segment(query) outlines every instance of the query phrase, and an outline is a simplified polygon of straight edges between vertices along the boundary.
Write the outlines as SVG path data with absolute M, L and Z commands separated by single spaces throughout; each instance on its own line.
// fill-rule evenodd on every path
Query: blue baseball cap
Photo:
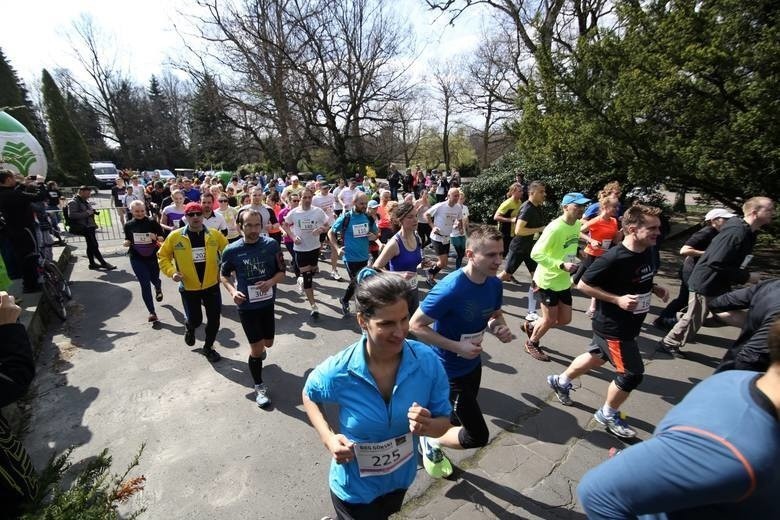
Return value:
M 571 204 L 575 204 L 582 205 L 588 204 L 592 201 L 587 198 L 581 193 L 573 192 L 565 194 L 562 200 L 562 207 Z

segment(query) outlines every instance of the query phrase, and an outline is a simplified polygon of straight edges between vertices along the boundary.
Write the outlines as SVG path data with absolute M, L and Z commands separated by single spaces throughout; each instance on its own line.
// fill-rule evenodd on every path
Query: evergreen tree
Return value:
M 197 166 L 208 168 L 234 170 L 238 164 L 236 151 L 233 136 L 233 129 L 225 115 L 227 104 L 220 94 L 216 83 L 213 77 L 207 74 L 203 80 L 193 99 L 191 111 L 191 152 Z
M 72 122 L 62 95 L 58 87 L 48 72 L 44 68 L 42 76 L 44 103 L 53 146 L 54 157 L 63 170 L 68 181 L 77 184 L 90 184 L 94 182 L 91 170 L 89 153 L 83 138 Z
M 0 51 L 0 107 L 7 107 L 6 111 L 24 126 L 36 139 L 43 149 L 48 163 L 48 170 L 47 177 L 53 180 L 63 181 L 62 173 L 53 158 L 52 150 L 44 124 L 34 107 L 30 99 L 26 88 L 6 58 L 1 48 Z
M 78 96 L 75 92 L 68 90 L 65 94 L 65 101 L 68 111 L 75 126 L 84 139 L 91 157 L 97 160 L 105 159 L 111 155 L 105 141 L 98 112 L 92 106 L 86 98 Z
M 154 156 L 158 158 L 157 166 L 171 169 L 188 163 L 187 153 L 182 141 L 180 129 L 176 127 L 175 118 L 169 101 L 156 77 L 152 75 L 147 93 L 149 100 L 150 133 L 152 138 L 151 147 Z

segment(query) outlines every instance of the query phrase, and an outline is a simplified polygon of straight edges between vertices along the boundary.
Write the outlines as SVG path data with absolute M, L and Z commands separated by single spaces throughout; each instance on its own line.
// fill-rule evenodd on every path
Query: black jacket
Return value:
M 731 290 L 733 284 L 743 284 L 748 281 L 750 274 L 748 270 L 742 267 L 743 261 L 752 252 L 756 239 L 756 234 L 743 219 L 733 218 L 726 222 L 694 268 L 689 280 L 689 290 L 710 297 L 718 296 Z
M 95 228 L 97 227 L 94 216 L 94 209 L 89 202 L 78 195 L 75 195 L 68 203 L 68 219 L 74 224 L 87 228 Z
M 27 191 L 21 186 L 12 187 L 0 186 L 0 209 L 6 221 L 6 228 L 12 233 L 26 228 L 30 229 L 34 228 L 34 213 L 31 204 L 35 202 L 48 200 L 48 192 L 44 186 L 40 186 L 36 191 Z
M 0 407 L 7 406 L 22 397 L 31 383 L 35 373 L 35 365 L 32 350 L 27 333 L 23 325 L 16 323 L 0 325 L 0 376 Z
M 780 279 L 770 279 L 749 287 L 742 288 L 722 295 L 709 301 L 707 306 L 714 312 L 720 312 L 739 309 L 749 309 L 744 325 L 732 348 L 740 348 L 759 353 L 768 353 L 767 341 L 769 334 L 769 330 L 774 321 L 780 314 Z

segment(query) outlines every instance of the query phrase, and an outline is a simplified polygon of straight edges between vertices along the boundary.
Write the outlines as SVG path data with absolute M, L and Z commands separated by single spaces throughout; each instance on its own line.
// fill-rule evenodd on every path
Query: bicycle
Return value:
M 39 268 L 43 277 L 42 290 L 44 298 L 59 319 L 63 321 L 67 320 L 67 313 L 66 302 L 72 299 L 72 293 L 69 284 L 64 278 L 60 270 L 55 262 L 48 260 L 44 260 L 43 265 Z

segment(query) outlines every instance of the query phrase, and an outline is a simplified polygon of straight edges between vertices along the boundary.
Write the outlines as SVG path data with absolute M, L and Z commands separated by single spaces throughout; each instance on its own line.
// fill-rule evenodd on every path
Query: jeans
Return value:
M 450 241 L 456 253 L 455 265 L 455 269 L 460 269 L 462 266 L 463 259 L 465 255 L 466 237 L 464 236 L 457 236 L 453 237 L 450 237 Z
M 141 287 L 142 298 L 150 314 L 155 314 L 154 300 L 152 294 L 151 288 L 152 284 L 159 291 L 161 287 L 159 266 L 155 255 L 144 257 L 134 254 L 130 254 L 130 261 L 131 267 L 137 278 Z

